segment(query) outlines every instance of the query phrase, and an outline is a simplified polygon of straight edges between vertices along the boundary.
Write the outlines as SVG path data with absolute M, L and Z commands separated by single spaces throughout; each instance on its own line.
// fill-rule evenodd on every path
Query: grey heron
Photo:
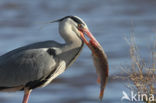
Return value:
M 0 91 L 7 91 L 5 92 L 12 91 L 10 92 L 24 90 L 24 94 L 23 101 L 22 103 L 27 103 L 29 98 L 30 92 L 34 89 L 39 87 L 43 87 L 47 85 L 52 82 L 53 78 L 54 79 L 66 70 L 76 59 L 79 55 L 83 47 L 84 43 L 84 42 L 80 34 L 81 33 L 85 34 L 92 39 L 91 34 L 85 22 L 80 18 L 76 16 L 67 16 L 62 18 L 55 21 L 53 22 L 58 22 L 59 24 L 59 32 L 62 38 L 64 39 L 65 43 L 62 44 L 54 41 L 49 41 L 39 42 L 28 45 L 18 48 L 0 56 Z

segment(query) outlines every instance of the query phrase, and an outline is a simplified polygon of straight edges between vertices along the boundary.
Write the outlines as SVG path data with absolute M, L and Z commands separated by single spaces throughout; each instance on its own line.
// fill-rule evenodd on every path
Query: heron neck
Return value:
M 62 53 L 61 52 L 60 58 L 66 62 L 66 65 L 67 67 L 73 63 L 79 55 L 84 43 L 83 42 L 78 36 L 79 35 L 75 33 L 79 32 L 77 30 L 77 28 L 72 27 L 72 26 L 69 22 L 65 21 L 64 22 L 60 22 L 59 31 L 61 36 L 65 41 L 65 45 L 64 43 L 61 49 Z
M 65 26 L 62 28 L 60 28 L 60 33 L 65 42 L 63 49 L 65 51 L 63 52 L 68 51 L 69 51 L 73 49 L 81 47 L 81 46 L 83 42 L 78 36 L 75 32 L 73 32 L 71 28 L 69 26 Z
M 79 40 L 71 42 L 66 42 L 64 45 L 62 51 L 63 49 L 62 54 L 62 56 L 61 56 L 64 61 L 66 61 L 66 62 L 67 66 L 66 64 L 67 68 L 69 66 L 76 60 L 80 53 L 83 47 L 83 43 L 84 44 L 82 40 L 80 38 Z
M 63 52 L 69 51 L 74 49 L 79 48 L 82 46 L 83 42 L 79 37 L 73 37 L 75 36 L 68 38 L 64 38 L 65 42 L 64 46 L 63 47 Z

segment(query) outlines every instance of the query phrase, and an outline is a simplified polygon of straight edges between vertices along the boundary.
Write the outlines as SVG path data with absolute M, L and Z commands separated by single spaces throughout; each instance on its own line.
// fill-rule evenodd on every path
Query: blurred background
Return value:
M 122 74 L 121 65 L 125 65 L 126 66 L 130 65 L 129 47 L 128 43 L 124 39 L 126 36 L 129 40 L 130 34 L 134 34 L 136 39 L 136 43 L 139 48 L 139 52 L 144 59 L 148 62 L 151 55 L 151 52 L 155 37 L 156 31 L 156 0 L 102 0 L 100 1 L 94 0 L 31 0 L 0 0 L 0 55 L 18 47 L 23 46 L 35 42 L 49 40 L 55 40 L 59 42 L 63 42 L 59 35 L 58 30 L 58 23 L 44 25 L 44 23 L 53 20 L 69 15 L 76 15 L 82 18 L 86 23 L 93 34 L 101 44 L 108 56 L 109 64 L 110 68 L 108 85 L 106 87 L 105 94 L 102 102 L 109 103 L 121 103 L 122 91 L 127 91 L 128 90 L 126 86 L 127 85 L 126 81 L 119 80 L 113 79 L 114 76 Z M 40 88 L 33 91 L 30 98 L 29 102 L 32 103 L 92 103 L 98 103 L 99 87 L 96 81 L 96 77 L 95 68 L 92 61 L 91 54 L 90 50 L 85 46 L 80 56 L 74 64 L 65 72 L 60 76 L 51 84 L 44 88 Z M 4 93 L 0 92 L 0 103 L 21 103 L 23 96 L 23 92 L 9 93 Z

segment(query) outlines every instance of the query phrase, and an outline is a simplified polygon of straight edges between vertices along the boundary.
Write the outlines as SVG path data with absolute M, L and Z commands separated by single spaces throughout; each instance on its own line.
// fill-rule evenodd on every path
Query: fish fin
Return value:
M 103 87 L 100 91 L 99 98 L 101 102 L 103 97 L 104 92 L 104 88 Z
M 98 76 L 97 81 L 97 83 L 100 84 L 100 78 Z

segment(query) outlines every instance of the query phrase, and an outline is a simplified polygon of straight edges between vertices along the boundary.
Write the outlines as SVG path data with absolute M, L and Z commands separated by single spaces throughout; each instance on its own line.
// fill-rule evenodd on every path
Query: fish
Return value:
M 108 76 L 109 68 L 108 63 L 107 56 L 102 47 L 98 42 L 98 46 L 94 46 L 97 44 L 93 44 L 96 42 L 93 42 L 91 39 L 88 44 L 88 46 L 91 50 L 92 52 L 92 56 L 94 64 L 94 65 L 96 68 L 96 72 L 98 77 L 97 82 L 100 83 L 100 91 L 99 98 L 102 102 L 102 99 L 104 94 L 104 90 L 106 86 L 108 80 Z
M 98 78 L 97 81 L 100 85 L 100 90 L 99 99 L 102 101 L 104 93 L 104 90 L 106 86 L 108 80 L 109 72 L 109 68 L 107 56 L 105 52 L 104 51 L 104 50 L 100 44 L 90 32 L 86 31 L 84 31 L 90 39 L 89 41 L 86 39 L 82 32 L 80 32 L 81 37 L 82 39 L 89 48 L 91 50 L 92 54 L 92 56 L 95 68 L 96 68 L 96 73 Z

